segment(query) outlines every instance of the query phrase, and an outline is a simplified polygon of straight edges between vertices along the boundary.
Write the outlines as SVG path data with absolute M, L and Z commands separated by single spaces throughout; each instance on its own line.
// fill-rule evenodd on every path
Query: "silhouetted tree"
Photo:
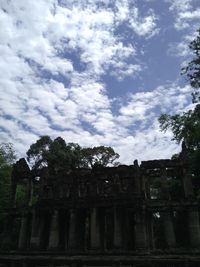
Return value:
M 110 147 L 101 146 L 90 148 L 81 148 L 80 144 L 72 143 L 67 143 L 60 136 L 53 140 L 48 136 L 42 136 L 33 144 L 32 144 L 27 152 L 27 158 L 33 169 L 40 169 L 43 167 L 47 166 L 51 172 L 55 172 L 62 171 L 68 169 L 72 169 L 80 167 L 84 167 L 91 168 L 98 166 L 105 166 L 118 164 L 114 161 L 119 158 L 119 154 L 118 154 Z
M 190 43 L 189 47 L 193 54 L 193 58 L 187 65 L 187 66 L 182 69 L 182 74 L 186 74 L 191 86 L 195 89 L 199 89 L 200 87 L 200 30 L 199 28 L 197 32 L 198 34 L 194 40 Z M 199 91 L 195 91 L 193 94 L 193 100 L 194 102 L 198 102 L 200 100 Z
M 37 143 L 32 144 L 27 152 L 27 158 L 33 169 L 40 169 L 43 167 L 48 166 L 52 173 L 53 172 L 57 172 L 67 168 L 70 169 L 75 168 L 80 166 L 81 156 L 81 148 L 78 144 L 72 143 L 68 143 L 66 144 L 65 140 L 60 137 L 57 137 L 57 138 L 53 140 L 48 136 L 42 136 L 35 142 Z
M 109 147 L 101 146 L 97 146 L 99 147 L 88 148 L 84 148 L 82 149 L 83 159 L 83 164 L 88 167 L 92 168 L 98 166 L 108 166 L 109 164 L 113 165 L 115 160 L 119 158 L 119 154 L 115 152 L 113 148 Z

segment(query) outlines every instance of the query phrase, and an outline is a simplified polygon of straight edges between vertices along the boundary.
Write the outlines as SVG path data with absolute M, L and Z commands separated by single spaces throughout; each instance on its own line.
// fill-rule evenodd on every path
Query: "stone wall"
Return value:
M 13 207 L 8 214 L 10 219 L 9 229 L 4 236 L 7 241 L 12 233 L 11 225 L 15 225 L 16 220 L 21 220 L 15 250 L 16 255 L 27 255 L 34 252 L 37 257 L 41 252 L 44 258 L 48 255 L 72 255 L 76 256 L 81 255 L 90 255 L 88 259 L 92 261 L 94 255 L 109 255 L 113 257 L 109 264 L 105 261 L 102 266 L 200 266 L 200 265 L 193 265 L 192 261 L 188 263 L 190 255 L 198 254 L 200 250 L 199 204 L 195 196 L 191 177 L 183 151 L 179 160 L 162 160 L 144 161 L 139 165 L 136 160 L 131 166 L 122 165 L 117 167 L 106 167 L 91 169 L 78 169 L 50 175 L 47 168 L 42 169 L 37 172 L 28 169 L 24 160 L 15 164 L 12 179 L 12 197 Z M 16 189 L 19 184 L 24 184 L 27 191 L 27 204 L 23 207 L 16 207 Z M 161 255 L 167 263 L 167 255 L 176 255 L 173 265 L 169 259 L 168 265 L 162 265 L 156 257 L 151 259 L 149 255 Z M 123 257 L 119 260 L 122 255 L 142 255 L 147 258 L 148 262 L 141 258 L 133 264 L 133 257 L 127 264 Z M 68 257 L 64 266 L 93 266 L 90 264 L 70 261 Z M 188 256 L 180 260 L 177 255 L 182 253 Z M 94 266 L 101 265 L 99 260 Z M 199 259 L 195 257 L 194 261 Z
M 126 251 L 179 248 L 187 246 L 193 248 L 199 248 L 200 244 L 199 211 L 199 206 L 193 191 L 192 181 L 185 162 L 180 160 L 156 160 L 142 162 L 140 167 L 136 160 L 133 165 L 90 169 L 78 169 L 64 173 L 60 173 L 55 176 L 50 176 L 47 170 L 40 171 L 40 176 L 35 182 L 27 183 L 33 189 L 27 188 L 28 192 L 33 191 L 32 195 L 36 192 L 37 202 L 31 206 L 31 200 L 27 199 L 27 208 L 17 214 L 21 216 L 21 224 L 18 241 L 18 249 L 50 250 L 71 251 Z M 30 170 L 29 179 L 33 179 L 33 175 Z M 182 219 L 182 227 L 178 227 Z

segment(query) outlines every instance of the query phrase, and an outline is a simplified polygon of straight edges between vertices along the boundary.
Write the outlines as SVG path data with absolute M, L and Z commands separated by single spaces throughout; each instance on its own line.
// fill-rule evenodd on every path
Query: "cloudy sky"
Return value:
M 191 104 L 191 89 L 186 81 L 180 74 L 181 67 L 187 62 L 191 55 L 187 44 L 193 39 L 200 24 L 200 0 L 47 0 L 0 0 L 0 115 L 0 142 L 12 142 L 19 156 L 24 156 L 30 145 L 42 135 L 49 135 L 53 138 L 59 136 L 63 137 L 67 142 L 76 142 L 83 146 L 96 146 L 100 145 L 111 146 L 121 155 L 120 162 L 125 163 L 130 163 L 135 159 L 144 160 L 169 157 L 180 148 L 170 140 L 172 136 L 170 132 L 164 133 L 160 132 L 157 119 L 161 113 L 168 113 L 173 114 L 189 108 Z

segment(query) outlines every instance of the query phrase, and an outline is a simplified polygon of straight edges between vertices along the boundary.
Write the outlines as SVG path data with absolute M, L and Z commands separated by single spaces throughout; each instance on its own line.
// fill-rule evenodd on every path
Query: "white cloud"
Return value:
M 165 0 L 165 2 L 169 3 L 169 8 L 170 12 L 172 12 L 174 19 L 173 25 L 175 29 L 176 30 L 180 32 L 182 31 L 183 33 L 182 37 L 180 42 L 173 42 L 169 44 L 168 55 L 171 55 L 177 57 L 185 57 L 188 61 L 188 57 L 190 57 L 192 53 L 189 48 L 189 43 L 194 39 L 197 34 L 196 30 L 197 31 L 199 27 L 200 19 L 200 8 L 195 4 L 199 2 L 195 0 L 179 0 L 175 1 L 171 0 Z M 184 63 L 184 61 L 182 65 L 183 67 Z
M 159 28 L 157 28 L 157 24 L 156 22 L 158 18 L 151 10 L 150 14 L 145 17 L 141 19 L 138 14 L 138 9 L 135 8 L 133 11 L 132 15 L 131 13 L 130 24 L 131 27 L 138 35 L 143 36 L 151 37 L 159 33 Z
M 146 17 L 139 16 L 138 8 L 130 4 L 132 1 L 116 1 L 112 9 L 108 7 L 110 1 L 104 1 L 105 7 L 97 7 L 100 1 L 84 1 L 78 2 L 63 1 L 63 6 L 57 4 L 57 1 L 49 1 L 48 4 L 43 0 L 39 0 L 36 4 L 31 1 L 21 1 L 4 1 L 1 5 L 1 24 L 5 26 L 1 28 L 0 36 L 3 41 L 5 51 L 8 55 L 10 48 L 15 57 L 19 58 L 27 64 L 27 59 L 33 63 L 42 70 L 47 70 L 53 74 L 62 74 L 68 77 L 73 70 L 73 62 L 69 59 L 62 57 L 67 53 L 74 52 L 79 54 L 81 62 L 87 65 L 87 68 L 95 74 L 99 75 L 105 72 L 111 66 L 118 71 L 117 62 L 123 62 L 131 57 L 133 61 L 136 54 L 134 45 L 125 45 L 114 32 L 120 23 L 125 23 L 137 34 L 141 36 L 148 37 L 154 35 L 157 31 L 156 18 L 153 11 L 149 11 Z M 127 71 L 125 76 L 134 74 L 132 66 L 126 68 L 133 71 Z M 140 68 L 136 68 L 136 73 Z
M 170 43 L 169 47 L 167 52 L 168 54 L 169 55 L 177 57 L 186 57 L 190 54 L 189 43 L 184 39 L 183 41 L 178 43 L 179 42 L 175 43 Z
M 166 0 L 166 2 L 170 3 L 170 5 L 169 10 L 173 12 L 175 18 L 175 22 L 174 25 L 177 30 L 181 30 L 189 28 L 192 26 L 192 27 L 197 29 L 199 26 L 200 12 L 200 8 L 197 8 L 197 9 L 193 6 L 195 2 L 195 0 L 175 0 L 177 1 L 170 0 Z M 191 25 L 191 20 L 193 23 L 193 25 Z
M 122 155 L 121 162 L 130 163 L 136 156 L 145 159 L 158 157 L 157 151 L 161 149 L 163 158 L 178 148 L 173 144 L 169 145 L 170 133 L 165 135 L 159 132 L 157 121 L 157 110 L 166 112 L 170 109 L 175 112 L 182 110 L 188 104 L 187 99 L 189 88 L 182 89 L 174 85 L 170 88 L 160 87 L 151 92 L 142 92 L 135 94 L 130 94 L 127 100 L 125 96 L 115 102 L 113 98 L 108 96 L 106 86 L 101 80 L 102 75 L 107 73 L 121 81 L 126 77 L 133 77 L 142 71 L 143 67 L 138 57 L 136 41 L 126 42 L 118 27 L 125 25 L 135 40 L 137 35 L 145 40 L 159 33 L 158 18 L 152 10 L 147 10 L 143 16 L 133 0 L 115 1 L 88 1 L 61 1 L 61 5 L 55 0 L 47 1 L 43 0 L 33 1 L 29 0 L 7 1 L 3 0 L 0 4 L 0 22 L 2 26 L 0 30 L 0 51 L 1 55 L 0 70 L 0 84 L 1 88 L 0 109 L 1 114 L 0 125 L 0 135 L 1 141 L 13 142 L 18 152 L 25 153 L 31 143 L 35 142 L 39 135 L 63 136 L 67 142 L 77 142 L 84 146 L 95 145 L 103 145 L 112 146 Z M 177 96 L 178 91 L 182 91 L 182 96 Z M 116 103 L 121 103 L 119 107 Z
M 175 84 L 171 84 L 170 86 L 161 86 L 150 92 L 141 92 L 134 94 L 130 94 L 127 103 L 122 105 L 119 111 L 119 115 L 117 119 L 118 123 L 119 123 L 133 132 L 134 127 L 137 127 L 137 134 L 144 131 L 144 129 L 150 130 L 152 123 L 156 122 L 158 118 L 157 114 L 168 113 L 172 114 L 176 114 L 182 112 L 188 104 L 189 99 L 188 98 L 191 93 L 191 89 L 189 85 L 183 88 L 180 87 Z M 152 130 L 152 135 L 155 134 Z
M 175 0 L 177 1 L 170 0 L 166 0 L 166 2 L 169 2 L 171 4 L 170 9 L 170 10 L 177 11 L 177 10 L 180 11 L 186 11 L 191 9 L 192 8 L 192 4 L 191 6 L 193 0 Z

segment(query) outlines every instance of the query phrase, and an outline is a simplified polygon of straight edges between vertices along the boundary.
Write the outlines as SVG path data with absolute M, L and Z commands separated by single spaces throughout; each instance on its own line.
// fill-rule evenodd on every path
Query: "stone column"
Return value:
M 135 215 L 135 247 L 141 249 L 143 249 L 147 247 L 146 227 L 145 216 L 145 211 L 143 210 L 141 211 L 137 211 Z
M 150 183 L 148 178 L 150 177 L 143 175 L 142 174 L 141 181 L 141 189 L 142 197 L 143 195 L 145 199 L 151 199 Z
M 164 232 L 165 236 L 165 240 L 167 247 L 172 248 L 176 246 L 176 240 L 174 231 L 174 227 L 172 219 L 171 214 L 169 211 L 165 211 L 161 213 L 161 215 L 163 222 Z
M 16 207 L 16 195 L 17 185 L 15 181 L 14 181 L 12 176 L 11 185 L 11 205 L 12 207 Z
M 191 175 L 188 173 L 186 168 L 183 168 L 183 179 L 184 193 L 186 198 L 189 198 L 194 196 L 194 192 L 192 182 Z
M 68 250 L 69 236 L 69 232 L 70 218 L 70 213 L 68 210 L 65 214 L 64 220 L 65 222 L 65 250 Z
M 76 249 L 77 247 L 77 234 L 76 230 L 77 218 L 76 210 L 72 210 L 74 209 L 70 210 L 70 217 L 69 221 L 70 219 L 69 226 L 69 231 L 68 248 L 71 249 Z
M 40 222 L 40 218 L 37 216 L 36 211 L 33 211 L 32 214 L 32 219 L 31 234 L 30 243 L 30 247 L 34 249 L 35 247 L 35 249 L 39 248 L 40 244 L 40 230 L 41 232 L 40 226 L 41 228 Z
M 168 199 L 170 198 L 169 187 L 168 189 L 167 178 L 167 171 L 165 167 L 162 167 L 161 170 L 161 189 L 160 198 L 163 199 Z
M 152 249 L 155 247 L 154 236 L 154 229 L 153 216 L 152 212 L 148 212 L 146 223 L 147 227 L 146 225 L 147 229 L 147 233 L 148 247 Z
M 28 206 L 31 206 L 32 205 L 33 193 L 33 182 L 31 177 L 29 177 L 28 182 L 28 186 L 27 190 L 28 194 Z
M 116 207 L 114 209 L 114 247 L 117 248 L 121 248 L 122 244 L 122 231 L 121 226 L 122 228 L 121 221 L 121 216 L 120 209 Z
M 188 170 L 188 155 L 187 148 L 184 141 L 182 143 L 181 161 L 183 167 L 182 168 L 182 172 L 183 178 L 182 178 L 184 190 L 184 193 L 186 198 L 190 198 L 194 196 L 193 184 L 192 183 L 191 175 Z
M 58 216 L 58 212 L 56 209 L 52 215 L 50 226 L 49 243 L 49 249 L 57 249 L 59 244 L 59 229 Z
M 100 231 L 98 217 L 97 208 L 93 208 L 91 212 L 90 219 L 90 243 L 91 249 L 99 249 L 100 247 Z
M 199 217 L 198 208 L 194 207 L 193 208 L 189 208 L 188 215 L 189 232 L 190 244 L 193 247 L 200 247 L 200 234 Z
M 19 249 L 23 249 L 26 248 L 27 244 L 27 217 L 25 216 L 24 215 L 21 219 L 20 233 L 19 234 L 18 247 Z
M 140 169 L 138 163 L 138 162 L 136 159 L 134 162 L 134 170 L 135 174 L 134 181 L 134 187 L 133 189 L 135 194 L 139 194 L 137 195 L 141 194 L 141 186 L 140 181 L 141 183 L 140 178 Z

